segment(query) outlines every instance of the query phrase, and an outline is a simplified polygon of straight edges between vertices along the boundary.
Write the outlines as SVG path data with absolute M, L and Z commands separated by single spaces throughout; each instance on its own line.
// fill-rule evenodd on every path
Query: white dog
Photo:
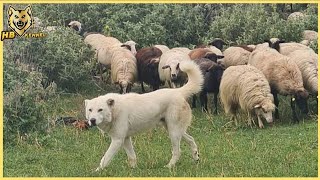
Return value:
M 172 143 L 172 157 L 170 161 L 166 166 L 170 168 L 173 167 L 180 157 L 180 141 L 182 137 L 190 146 L 192 153 L 193 160 L 199 160 L 198 149 L 193 137 L 186 133 L 187 128 L 191 124 L 192 114 L 190 107 L 186 100 L 190 96 L 200 91 L 203 83 L 203 77 L 199 68 L 193 61 L 184 61 L 180 63 L 180 69 L 187 73 L 189 81 L 183 87 L 175 89 L 162 89 L 144 94 L 129 93 L 127 94 L 119 94 L 111 93 L 89 100 L 85 100 L 86 113 L 86 117 L 89 121 L 89 125 L 97 125 L 102 132 L 107 132 L 110 136 L 112 141 L 108 149 L 102 158 L 99 166 L 96 171 L 102 170 L 109 164 L 112 158 L 122 146 L 125 150 L 128 157 L 129 166 L 136 167 L 136 155 L 132 145 L 131 136 L 143 131 L 156 127 L 160 123 L 164 125 L 168 132 Z

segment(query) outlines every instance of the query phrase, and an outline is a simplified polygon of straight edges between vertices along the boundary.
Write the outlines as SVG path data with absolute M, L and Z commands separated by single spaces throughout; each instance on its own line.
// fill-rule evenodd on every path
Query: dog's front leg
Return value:
M 106 167 L 110 162 L 113 157 L 118 151 L 121 147 L 123 145 L 124 139 L 112 139 L 111 143 L 108 149 L 105 154 L 102 158 L 99 166 L 96 170 L 97 171 L 99 171 Z

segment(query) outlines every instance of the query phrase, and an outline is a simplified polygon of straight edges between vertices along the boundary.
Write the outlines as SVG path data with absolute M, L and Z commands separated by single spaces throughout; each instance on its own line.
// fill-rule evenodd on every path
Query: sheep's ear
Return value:
M 166 69 L 170 67 L 169 65 L 166 65 L 162 67 L 162 69 Z
M 222 55 L 217 55 L 217 57 L 216 55 L 217 59 L 221 59 L 225 57 Z
M 282 39 L 278 42 L 281 43 L 285 43 L 285 41 L 286 40 Z
M 176 68 L 178 71 L 180 64 L 180 63 L 178 63 Z
M 266 39 L 265 38 L 264 42 L 268 42 L 269 43 L 271 41 Z
M 260 108 L 261 108 L 261 105 L 259 104 L 254 106 L 255 109 Z
M 109 106 L 113 106 L 115 102 L 114 103 L 114 99 L 109 99 L 108 98 L 107 103 Z

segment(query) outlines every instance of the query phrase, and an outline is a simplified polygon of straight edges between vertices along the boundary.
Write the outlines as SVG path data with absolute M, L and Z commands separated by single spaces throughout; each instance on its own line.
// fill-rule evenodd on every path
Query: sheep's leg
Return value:
M 144 88 L 143 81 L 139 82 L 141 83 L 141 87 L 142 93 L 145 93 L 146 92 Z
M 295 106 L 296 102 L 292 100 L 294 99 L 291 98 L 291 104 L 292 114 L 293 122 L 297 122 L 298 124 L 299 120 L 300 119 L 298 119 Z
M 264 128 L 263 122 L 262 121 L 259 115 L 258 118 L 259 128 Z
M 195 95 L 193 95 L 192 102 L 192 108 L 196 108 L 196 104 L 197 96 Z
M 278 93 L 273 92 L 272 93 L 274 97 L 274 102 L 276 107 L 275 112 L 275 118 L 278 119 L 279 119 L 279 112 L 278 108 L 279 104 L 279 100 L 277 94 Z
M 208 112 L 207 103 L 208 99 L 207 98 L 207 92 L 203 91 L 201 91 L 200 94 L 200 102 L 202 111 Z
M 214 92 L 213 103 L 215 108 L 214 109 L 212 112 L 214 112 L 214 114 L 218 114 L 217 110 L 218 110 L 217 104 L 218 100 L 218 96 L 217 98 L 218 93 Z

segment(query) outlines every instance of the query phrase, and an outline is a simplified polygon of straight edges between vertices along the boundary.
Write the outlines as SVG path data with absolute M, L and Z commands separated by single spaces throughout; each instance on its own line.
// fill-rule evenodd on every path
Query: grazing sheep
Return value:
M 314 62 L 317 62 L 318 56 L 314 51 L 310 50 L 296 50 L 288 55 L 292 61 L 296 63 L 301 72 L 305 89 L 310 93 L 316 95 L 318 94 L 318 68 L 316 63 Z
M 301 20 L 305 18 L 307 16 L 300 12 L 294 12 L 292 13 L 288 16 L 287 20 L 292 21 Z
M 236 115 L 238 108 L 240 108 L 251 115 L 255 114 L 258 119 L 259 127 L 262 128 L 264 127 L 261 117 L 263 117 L 269 123 L 273 122 L 272 113 L 274 111 L 275 107 L 272 94 L 270 92 L 270 87 L 268 82 L 266 78 L 261 71 L 254 67 L 250 65 L 240 65 L 238 66 L 232 66 L 228 68 L 224 71 L 220 85 L 220 96 L 224 109 L 227 114 L 232 114 L 232 119 L 236 121 Z M 251 120 L 249 117 L 249 124 L 251 124 Z
M 216 62 L 217 62 L 217 59 L 220 59 L 224 57 L 220 55 L 217 55 L 210 50 L 211 49 L 205 48 L 197 48 L 192 50 L 191 50 L 189 54 L 187 55 L 189 55 L 191 60 L 199 59 L 201 58 L 205 58 L 210 59 Z
M 207 103 L 208 99 L 207 98 L 207 93 L 214 93 L 213 102 L 215 110 L 211 111 L 217 114 L 217 103 L 220 83 L 221 79 L 224 69 L 223 67 L 212 60 L 205 58 L 201 58 L 199 59 L 194 60 L 199 66 L 201 70 L 204 77 L 204 84 L 200 93 L 200 101 L 201 107 L 203 111 L 208 112 Z M 196 95 L 194 95 L 193 98 L 192 107 L 195 108 L 196 106 Z M 222 57 L 219 58 L 223 58 L 223 55 Z M 218 59 L 214 60 L 217 61 L 217 60 Z
M 301 73 L 297 65 L 288 57 L 280 54 L 276 50 L 269 48 L 265 49 L 259 49 L 252 52 L 249 58 L 249 64 L 254 66 L 263 72 L 269 82 L 271 89 L 271 91 L 274 97 L 275 104 L 277 108 L 275 113 L 275 117 L 279 118 L 278 106 L 279 102 L 277 95 L 278 93 L 282 95 L 291 95 L 295 97 L 291 99 L 291 107 L 294 121 L 298 121 L 297 115 L 295 109 L 295 100 L 301 110 L 306 113 L 308 112 L 307 103 L 308 94 L 303 86 L 303 82 Z
M 164 53 L 169 50 L 171 50 L 165 45 L 155 45 L 153 46 L 161 50 L 162 52 L 163 53 Z
M 119 84 L 120 88 L 120 93 L 122 94 L 129 93 L 134 82 L 137 78 L 137 68 L 136 59 L 134 55 L 127 49 L 121 48 L 119 48 L 115 50 L 114 51 L 111 58 L 111 78 L 113 83 L 115 84 Z
M 158 89 L 161 84 L 161 82 L 159 76 L 158 68 L 160 59 L 160 57 L 162 53 L 160 49 L 155 47 L 147 47 L 139 50 L 136 55 L 138 71 L 138 80 L 140 81 L 141 85 L 142 92 L 145 93 L 145 88 L 144 90 L 143 82 L 144 82 L 152 86 L 153 90 L 154 91 Z
M 175 83 L 180 83 L 180 85 L 186 82 L 186 74 L 180 71 L 179 64 L 181 62 L 186 60 L 190 60 L 190 58 L 186 52 L 186 51 L 179 49 L 174 48 L 162 54 L 160 58 L 159 66 L 158 68 L 159 76 L 161 81 L 164 82 L 168 83 L 169 87 L 171 88 L 175 88 L 176 87 Z
M 227 68 L 231 66 L 244 65 L 248 64 L 249 57 L 251 53 L 253 50 L 254 49 L 246 46 L 232 46 L 228 48 L 223 52 L 224 56 L 223 60 L 221 62 L 225 68 Z

